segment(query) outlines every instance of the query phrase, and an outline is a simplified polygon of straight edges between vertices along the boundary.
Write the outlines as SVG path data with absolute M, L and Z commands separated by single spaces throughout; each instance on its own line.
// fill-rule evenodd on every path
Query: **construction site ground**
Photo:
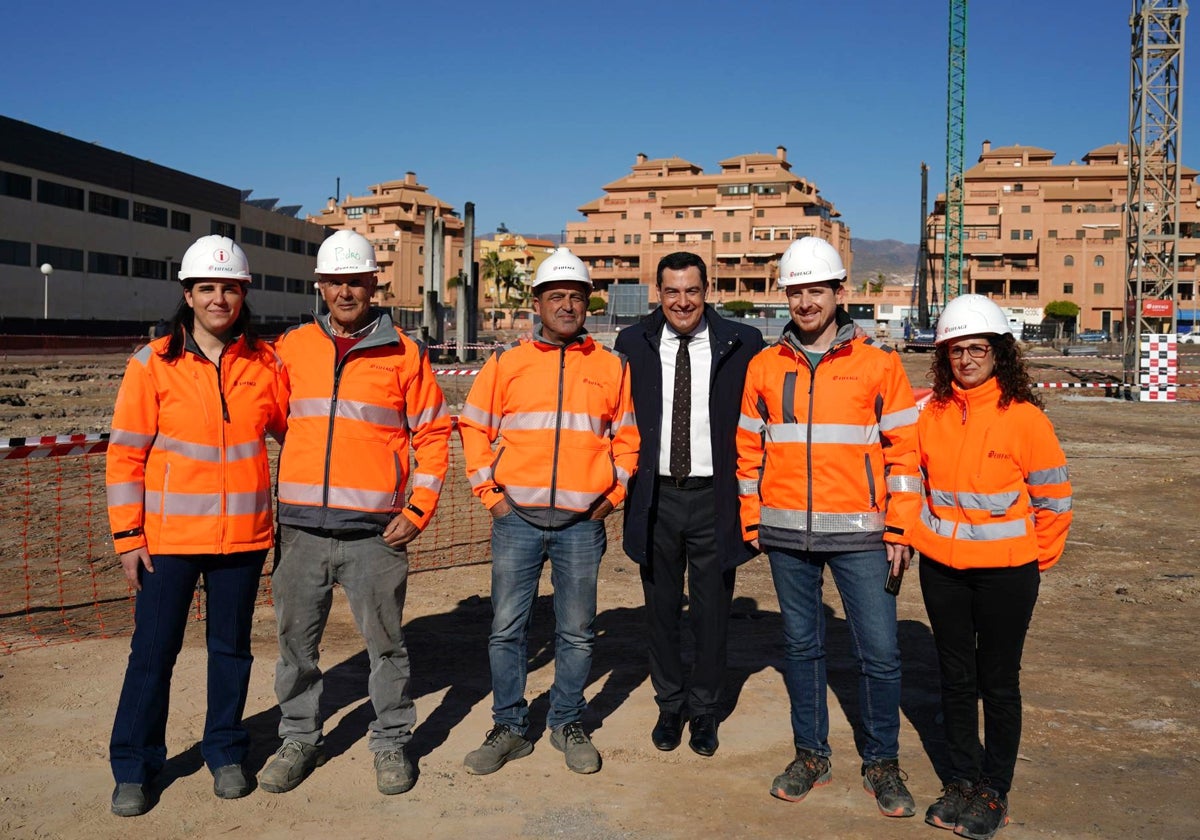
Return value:
M 135 821 L 111 816 L 107 740 L 128 650 L 128 636 L 51 643 L 0 656 L 0 836 L 13 838 L 242 837 L 275 838 L 417 836 L 432 838 L 570 837 L 588 840 L 714 837 L 932 838 L 950 836 L 924 824 L 920 815 L 939 792 L 944 746 L 940 733 L 936 657 L 914 569 L 899 594 L 903 674 L 901 758 L 920 812 L 911 820 L 882 818 L 862 787 L 855 747 L 856 673 L 840 599 L 826 582 L 833 781 L 796 805 L 771 798 L 767 788 L 792 757 L 778 606 L 764 557 L 738 570 L 720 750 L 708 759 L 687 749 L 659 753 L 649 741 L 657 712 L 647 674 L 638 571 L 619 551 L 619 512 L 610 521 L 610 546 L 600 571 L 598 630 L 585 722 L 605 760 L 598 775 L 569 773 L 544 728 L 553 669 L 551 589 L 547 572 L 536 607 L 529 649 L 534 753 L 489 776 L 469 776 L 461 762 L 490 728 L 488 565 L 481 563 L 412 574 L 405 614 L 418 723 L 410 749 L 420 771 L 416 787 L 402 796 L 378 794 L 365 734 L 373 713 L 366 692 L 367 660 L 343 597 L 337 596 L 322 650 L 327 763 L 293 792 L 276 796 L 258 789 L 240 801 L 217 800 L 199 752 L 205 707 L 204 626 L 193 622 L 175 670 L 166 769 L 155 786 L 153 809 Z M 1064 558 L 1045 574 L 1023 661 L 1024 734 L 1011 801 L 1012 822 L 1000 838 L 1200 838 L 1200 812 L 1194 800 L 1200 777 L 1200 669 L 1197 664 L 1200 612 L 1200 402 L 1192 385 L 1179 403 L 1154 405 L 1107 398 L 1097 389 L 1045 390 L 1044 397 L 1071 465 L 1076 517 Z M 4 437 L 105 431 L 125 356 L 0 358 L 0 429 Z M 277 746 L 273 668 L 276 655 L 274 613 L 263 605 L 254 620 L 255 661 L 245 716 L 254 738 L 248 768 L 259 772 Z M 1030 363 L 1042 381 L 1077 382 L 1119 378 L 1118 361 L 1035 351 Z M 472 376 L 441 378 L 451 405 L 460 405 Z M 914 386 L 925 386 L 929 357 L 904 355 Z M 0 575 L 14 575 L 19 548 L 6 542 Z M 1200 368 L 1200 353 L 1184 349 L 1181 368 Z

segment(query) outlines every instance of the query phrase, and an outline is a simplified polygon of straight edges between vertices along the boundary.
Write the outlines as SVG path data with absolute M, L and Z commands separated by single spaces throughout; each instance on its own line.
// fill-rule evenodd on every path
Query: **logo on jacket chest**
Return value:
M 1012 454 L 1001 452 L 994 450 L 989 450 L 986 456 L 990 459 L 1003 460 L 1012 461 Z
M 377 363 L 371 363 L 369 366 L 370 369 L 384 371 L 388 373 L 394 373 L 395 369 L 393 365 L 389 365 Z
M 582 381 L 585 384 L 597 387 L 603 387 L 603 383 L 599 381 L 591 379 L 587 377 L 583 377 Z

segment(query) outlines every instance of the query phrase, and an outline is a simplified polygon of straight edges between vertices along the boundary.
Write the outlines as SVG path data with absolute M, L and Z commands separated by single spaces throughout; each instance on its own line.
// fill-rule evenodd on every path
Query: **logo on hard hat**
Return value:
M 218 249 L 213 252 L 213 258 L 216 263 L 225 263 L 229 261 L 230 255 L 228 251 L 224 249 Z

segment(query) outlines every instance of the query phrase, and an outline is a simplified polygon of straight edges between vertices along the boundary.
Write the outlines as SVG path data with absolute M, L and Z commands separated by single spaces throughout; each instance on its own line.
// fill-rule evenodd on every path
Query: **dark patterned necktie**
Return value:
M 690 431 L 691 373 L 688 345 L 691 336 L 680 336 L 675 366 L 673 402 L 671 431 L 670 472 L 673 479 L 686 479 L 691 472 Z

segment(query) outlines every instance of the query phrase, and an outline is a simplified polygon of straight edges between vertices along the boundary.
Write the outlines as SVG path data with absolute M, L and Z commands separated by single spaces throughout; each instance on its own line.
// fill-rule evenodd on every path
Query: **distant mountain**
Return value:
M 907 244 L 893 239 L 871 240 L 854 238 L 851 242 L 854 256 L 852 269 L 855 279 L 860 283 L 882 272 L 886 277 L 911 281 L 914 274 L 918 248 L 917 244 Z

